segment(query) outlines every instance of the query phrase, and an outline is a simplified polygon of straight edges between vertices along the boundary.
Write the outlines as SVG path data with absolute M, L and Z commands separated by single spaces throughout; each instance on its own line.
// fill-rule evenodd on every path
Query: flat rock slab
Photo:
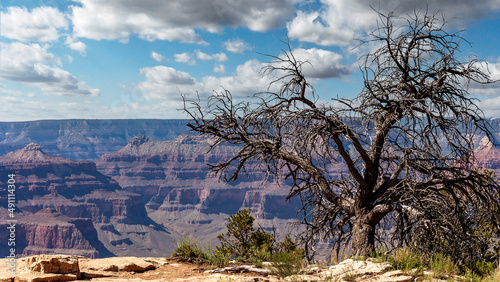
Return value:
M 72 274 L 79 278 L 80 278 L 79 257 L 75 256 L 55 255 L 38 255 L 36 256 L 32 256 L 20 259 L 26 263 L 27 270 L 31 273 L 50 274 Z
M 84 273 L 109 272 L 133 272 L 140 273 L 151 270 L 155 270 L 157 268 L 162 265 L 167 264 L 166 259 L 152 258 L 122 257 L 111 257 L 113 258 L 93 259 L 84 259 L 80 260 L 80 271 Z

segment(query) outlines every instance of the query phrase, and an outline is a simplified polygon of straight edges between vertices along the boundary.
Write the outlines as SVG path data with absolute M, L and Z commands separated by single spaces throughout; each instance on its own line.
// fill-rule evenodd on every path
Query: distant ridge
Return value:
M 24 148 L 27 144 L 35 143 L 43 147 L 44 152 L 52 156 L 78 160 L 97 160 L 100 156 L 118 151 L 128 144 L 129 140 L 140 134 L 147 136 L 150 140 L 165 141 L 173 140 L 184 133 L 189 132 L 189 128 L 185 125 L 190 121 L 186 119 L 66 119 L 62 120 L 44 120 L 34 121 L 0 122 L 0 155 Z M 500 119 L 491 120 L 491 130 L 493 136 L 500 136 Z M 484 135 L 474 136 L 474 143 L 478 146 Z
M 155 140 L 164 141 L 173 140 L 181 134 L 189 130 L 186 125 L 189 120 L 183 119 L 176 120 L 158 119 L 67 119 L 65 120 L 48 120 L 17 122 L 0 122 L 0 155 L 24 148 L 26 144 L 35 143 L 41 146 L 46 154 L 53 156 L 79 160 L 96 160 L 102 155 L 119 150 L 125 146 L 131 138 L 139 134 L 144 134 Z

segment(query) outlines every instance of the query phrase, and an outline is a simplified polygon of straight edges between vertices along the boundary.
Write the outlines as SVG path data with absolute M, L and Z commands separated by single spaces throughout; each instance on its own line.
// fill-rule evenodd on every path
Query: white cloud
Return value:
M 235 74 L 231 76 L 220 77 L 210 76 L 203 77 L 201 81 L 197 81 L 187 73 L 179 71 L 169 67 L 162 66 L 150 67 L 141 69 L 140 72 L 144 75 L 145 81 L 139 83 L 138 87 L 148 101 L 179 101 L 181 98 L 180 93 L 193 97 L 198 94 L 204 97 L 211 95 L 215 91 L 220 91 L 224 88 L 229 90 L 233 93 L 234 97 L 247 97 L 257 92 L 266 91 L 273 78 L 268 76 L 264 77 L 260 75 L 260 70 L 267 64 L 254 60 L 250 60 L 237 67 Z M 216 66 L 217 70 L 222 70 L 222 68 Z
M 164 58 L 164 56 L 160 54 L 153 51 L 151 54 L 151 57 L 158 62 L 161 62 Z
M 212 56 L 209 55 L 200 51 L 197 51 L 196 54 L 198 59 L 203 60 L 212 60 Z
M 428 8 L 430 14 L 437 11 L 442 11 L 446 19 L 451 20 L 457 25 L 462 25 L 467 20 L 481 18 L 500 8 L 500 1 L 494 0 L 476 1 L 473 6 L 469 0 L 433 0 L 425 1 L 403 0 L 391 0 L 387 1 L 371 0 L 321 0 L 322 8 L 313 11 L 309 10 L 298 11 L 296 17 L 291 21 L 287 23 L 288 35 L 291 39 L 296 39 L 305 42 L 311 42 L 319 45 L 328 46 L 339 46 L 351 44 L 353 40 L 374 29 L 377 23 L 377 13 L 372 9 L 376 9 L 384 13 L 393 12 L 397 15 L 401 15 L 412 14 L 416 9 L 424 11 Z
M 24 7 L 9 7 L 6 12 L 1 12 L 1 35 L 6 38 L 22 41 L 26 41 L 49 42 L 57 40 L 60 36 L 59 31 L 61 29 L 66 29 L 68 25 L 67 21 L 62 13 L 55 8 L 51 7 L 39 7 L 29 11 Z
M 225 66 L 222 64 L 216 64 L 214 67 L 214 72 L 221 74 L 225 74 Z
M 11 96 L 24 97 L 34 97 L 35 95 L 35 94 L 31 92 L 27 93 L 20 91 L 9 89 L 5 88 L 5 86 L 0 84 L 0 96 Z
M 269 64 L 255 60 L 250 60 L 238 66 L 232 75 L 219 77 L 211 76 L 205 76 L 198 82 L 187 73 L 176 70 L 172 68 L 161 66 L 141 69 L 141 74 L 145 75 L 145 80 L 139 84 L 139 89 L 143 94 L 147 100 L 156 101 L 168 100 L 177 101 L 181 99 L 180 93 L 190 96 L 199 95 L 205 97 L 209 96 L 215 91 L 230 90 L 234 98 L 246 98 L 256 93 L 271 90 L 276 90 L 277 84 L 270 85 L 270 83 L 278 78 L 281 74 L 275 73 L 261 75 L 261 70 Z M 314 48 L 310 49 L 304 49 L 300 48 L 293 51 L 297 60 L 308 61 L 312 64 L 304 64 L 303 72 L 313 83 L 321 79 L 342 77 L 350 73 L 350 68 L 341 64 L 342 56 L 333 52 Z M 214 67 L 214 72 L 219 73 L 225 73 L 225 66 L 217 63 Z
M 146 79 L 146 81 L 139 83 L 138 88 L 143 94 L 147 101 L 156 100 L 180 100 L 180 91 L 195 92 L 197 83 L 189 74 L 166 66 L 158 66 L 154 67 L 141 68 L 140 72 Z
M 496 97 L 496 98 L 485 99 L 477 103 L 478 107 L 483 111 L 484 115 L 488 118 L 500 118 L 500 97 Z
M 269 85 L 273 79 L 273 76 L 262 76 L 260 73 L 263 67 L 265 67 L 267 64 L 254 59 L 246 62 L 243 64 L 238 66 L 234 75 L 217 78 L 218 77 L 210 76 L 204 77 L 202 81 L 202 86 L 205 93 L 210 93 L 213 91 L 220 91 L 224 89 L 230 90 L 234 98 L 246 98 L 258 92 L 266 91 L 268 89 Z
M 226 50 L 230 52 L 235 53 L 243 54 L 246 50 L 250 50 L 254 48 L 249 45 L 249 44 L 240 39 L 236 38 L 236 39 L 229 40 L 224 42 L 223 45 Z
M 235 27 L 246 27 L 254 31 L 265 31 L 283 26 L 285 20 L 292 18 L 294 11 L 294 0 L 279 0 L 275 1 L 261 0 L 248 1 L 218 0 L 201 1 L 197 0 L 182 0 L 112 1 L 90 0 L 76 0 L 80 5 L 72 6 L 72 19 L 76 36 L 99 40 L 102 39 L 127 41 L 131 35 L 136 34 L 141 38 L 149 41 L 160 40 L 178 41 L 193 43 L 206 44 L 194 30 L 205 30 L 209 32 L 221 32 L 226 26 Z
M 66 39 L 65 44 L 71 49 L 80 52 L 80 54 L 85 55 L 86 51 L 86 44 L 80 41 L 76 41 L 75 43 L 74 39 L 69 36 Z
M 220 62 L 224 62 L 228 60 L 228 59 L 227 55 L 223 53 L 219 53 L 211 55 L 204 53 L 200 51 L 196 51 L 196 55 L 198 59 L 203 60 L 214 60 Z
M 292 51 L 295 58 L 300 61 L 307 62 L 302 65 L 302 73 L 308 78 L 317 79 L 336 78 L 348 75 L 352 72 L 349 67 L 340 63 L 343 58 L 340 54 L 330 51 L 314 48 L 308 49 L 298 48 Z
M 0 73 L 0 77 L 7 80 L 29 84 L 39 87 L 42 91 L 48 94 L 59 95 L 96 96 L 100 94 L 100 90 L 89 87 L 85 82 L 80 81 L 70 73 L 60 68 L 61 64 L 61 60 L 48 52 L 46 48 L 36 44 L 27 45 L 19 42 L 15 42 L 9 44 L 1 43 L 2 68 Z
M 189 65 L 195 65 L 196 63 L 195 59 L 193 58 L 191 54 L 187 53 L 183 53 L 179 54 L 174 54 L 175 61 L 178 62 L 185 63 Z
M 75 60 L 74 59 L 71 55 L 67 55 L 65 56 L 68 62 L 71 63 Z
M 228 58 L 226 54 L 224 53 L 218 53 L 213 55 L 212 54 L 213 59 L 219 62 L 224 62 L 228 60 Z

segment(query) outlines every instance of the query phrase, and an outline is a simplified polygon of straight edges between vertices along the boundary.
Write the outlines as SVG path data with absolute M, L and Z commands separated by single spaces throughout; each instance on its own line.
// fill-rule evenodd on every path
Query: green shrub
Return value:
M 207 261 L 208 264 L 217 266 L 218 267 L 224 267 L 228 265 L 230 259 L 228 255 L 224 253 L 219 252 L 221 251 L 214 250 L 213 254 L 210 255 Z
M 294 251 L 284 252 L 280 251 L 272 255 L 271 260 L 271 270 L 272 274 L 279 276 L 280 278 L 284 278 L 289 276 L 298 274 L 305 264 L 303 260 L 304 254 L 303 250 L 298 249 Z
M 247 258 L 251 256 L 251 249 L 254 244 L 253 243 L 254 236 L 252 236 L 254 232 L 253 226 L 254 218 L 250 214 L 251 210 L 242 210 L 237 213 L 229 217 L 227 225 L 227 233 L 218 235 L 221 246 L 215 249 L 234 258 L 238 258 L 240 257 Z
M 425 265 L 424 259 L 411 249 L 409 248 L 401 248 L 394 251 L 393 255 L 388 258 L 388 262 L 391 264 L 394 269 L 401 270 L 405 272 L 415 269 L 422 269 Z
M 169 258 L 173 259 L 177 259 L 181 261 L 195 263 L 199 264 L 207 262 L 211 255 L 206 251 L 204 250 L 203 246 L 199 243 L 194 242 L 193 240 L 184 236 L 183 240 L 177 241 L 177 247 Z
M 495 265 L 493 262 L 477 261 L 476 264 L 476 270 L 478 274 L 482 276 L 489 275 L 490 275 L 495 272 Z
M 464 275 L 466 279 L 464 280 L 467 282 L 496 282 L 500 281 L 500 267 L 495 269 L 494 263 L 490 262 L 478 261 L 476 264 L 476 271 L 469 270 L 468 269 Z
M 218 236 L 220 242 L 220 246 L 216 247 L 216 251 L 226 255 L 231 258 L 241 261 L 255 262 L 271 260 L 273 254 L 277 252 L 292 252 L 299 250 L 296 242 L 291 239 L 290 235 L 287 235 L 282 242 L 277 242 L 275 235 L 264 231 L 260 228 L 254 229 L 253 224 L 255 219 L 250 214 L 252 210 L 242 210 L 237 213 L 229 217 L 227 225 L 227 232 Z M 305 252 L 297 252 L 302 254 Z
M 380 263 L 388 261 L 390 256 L 387 251 L 387 248 L 383 247 L 381 249 L 377 250 L 372 250 L 370 256 L 370 257 L 375 259 L 375 262 L 379 262 Z
M 455 274 L 459 271 L 457 267 L 453 262 L 450 257 L 445 256 L 441 254 L 436 254 L 432 260 L 430 262 L 430 267 L 434 274 L 434 277 L 439 278 L 446 278 Z

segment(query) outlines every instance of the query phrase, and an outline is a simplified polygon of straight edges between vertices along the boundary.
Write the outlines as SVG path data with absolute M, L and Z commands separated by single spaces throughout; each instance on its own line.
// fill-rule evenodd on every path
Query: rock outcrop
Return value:
M 16 209 L 14 213 L 17 224 L 16 250 L 18 254 L 27 255 L 60 253 L 96 257 L 131 254 L 150 255 L 164 255 L 170 252 L 175 242 L 167 230 L 156 224 L 148 217 L 140 195 L 123 190 L 113 179 L 98 172 L 93 162 L 72 160 L 51 156 L 45 153 L 39 145 L 31 143 L 23 148 L 0 157 L 0 198 L 2 214 L 7 215 L 7 190 L 9 175 L 15 175 L 10 182 L 14 181 L 15 189 Z M 0 250 L 8 250 L 7 240 L 1 240 Z M 135 245 L 129 249 L 123 245 Z M 3 232 L 0 237 L 9 235 Z
M 248 176 L 240 175 L 237 181 L 227 183 L 209 171 L 208 163 L 213 164 L 230 158 L 240 149 L 235 145 L 221 144 L 211 150 L 214 141 L 207 137 L 189 134 L 183 134 L 171 141 L 152 140 L 142 134 L 131 139 L 125 147 L 114 153 L 104 155 L 96 161 L 98 170 L 116 180 L 124 190 L 141 195 L 149 216 L 157 222 L 170 227 L 180 233 L 193 234 L 200 239 L 216 244 L 215 236 L 223 231 L 227 217 L 243 208 L 250 208 L 262 227 L 271 229 L 274 225 L 278 230 L 278 234 L 288 233 L 287 222 L 295 218 L 300 206 L 298 199 L 294 199 L 290 202 L 285 202 L 290 187 L 286 185 L 279 185 L 273 181 L 263 182 L 264 174 L 257 171 Z
M 482 168 L 489 169 L 495 171 L 498 177 L 500 174 L 500 149 L 491 142 L 488 137 L 483 137 L 480 142 L 479 146 L 475 153 L 476 158 L 479 166 L 484 167 Z

